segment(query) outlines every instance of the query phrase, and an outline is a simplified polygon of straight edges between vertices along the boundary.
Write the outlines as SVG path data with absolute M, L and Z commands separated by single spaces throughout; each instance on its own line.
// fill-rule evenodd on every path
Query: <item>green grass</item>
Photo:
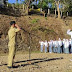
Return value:
M 38 19 L 34 19 L 30 22 L 33 24 L 38 22 L 40 20 Z
M 40 53 L 40 51 L 33 51 L 30 53 Z
M 44 18 L 47 20 L 47 17 Z

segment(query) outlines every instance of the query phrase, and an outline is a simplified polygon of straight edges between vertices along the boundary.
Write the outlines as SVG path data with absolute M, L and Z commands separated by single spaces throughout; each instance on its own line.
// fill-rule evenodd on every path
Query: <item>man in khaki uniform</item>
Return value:
M 11 26 L 8 32 L 9 40 L 9 41 L 8 45 L 9 49 L 8 62 L 8 68 L 12 68 L 13 66 L 13 61 L 15 56 L 15 52 L 16 48 L 15 49 L 16 42 L 15 44 L 16 36 L 16 32 L 20 31 L 21 30 L 19 26 L 14 22 L 16 21 L 11 21 L 10 24 Z

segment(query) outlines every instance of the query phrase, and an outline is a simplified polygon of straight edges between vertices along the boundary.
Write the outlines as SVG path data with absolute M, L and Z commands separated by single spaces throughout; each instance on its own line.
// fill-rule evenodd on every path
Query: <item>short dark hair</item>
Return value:
M 16 24 L 16 22 L 15 21 L 11 21 L 10 24 L 11 25 Z

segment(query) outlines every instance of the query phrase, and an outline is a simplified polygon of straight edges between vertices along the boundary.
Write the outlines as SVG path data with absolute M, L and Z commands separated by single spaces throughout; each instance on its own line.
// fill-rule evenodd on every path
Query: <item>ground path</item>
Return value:
M 27 54 L 17 54 L 15 60 L 15 64 L 16 68 L 9 69 L 8 70 L 7 65 L 5 65 L 7 62 L 7 55 L 3 56 L 0 56 L 0 72 L 72 72 L 72 61 L 69 60 L 72 59 L 72 54 L 57 54 L 51 53 L 53 54 L 45 53 L 32 53 L 31 56 L 31 60 L 29 61 L 33 64 L 28 64 L 29 60 L 29 55 Z

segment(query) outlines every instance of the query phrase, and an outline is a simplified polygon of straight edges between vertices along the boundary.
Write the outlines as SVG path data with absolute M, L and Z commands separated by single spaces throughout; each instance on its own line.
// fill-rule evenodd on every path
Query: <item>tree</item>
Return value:
M 26 13 L 28 16 L 29 12 L 30 4 L 34 1 L 36 0 L 24 0 L 24 2 L 23 2 L 26 6 Z
M 63 9 L 66 14 L 66 11 L 68 16 L 68 12 L 71 16 L 72 14 L 72 0 L 64 0 L 63 5 Z
M 4 5 L 6 5 L 8 0 L 3 0 Z
M 55 3 L 57 8 L 58 14 L 58 18 L 60 19 L 61 18 L 59 6 L 60 2 L 60 0 L 55 0 Z

